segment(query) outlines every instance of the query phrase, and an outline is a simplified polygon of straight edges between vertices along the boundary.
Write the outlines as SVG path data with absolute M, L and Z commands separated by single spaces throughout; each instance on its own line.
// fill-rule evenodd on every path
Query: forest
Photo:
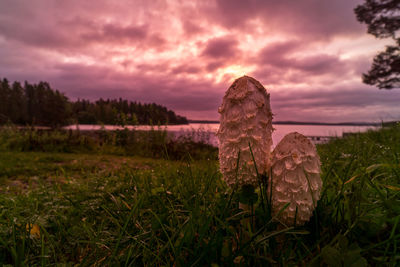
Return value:
M 31 84 L 25 81 L 23 85 L 16 81 L 11 84 L 5 77 L 0 82 L 0 124 L 12 123 L 18 125 L 23 125 L 46 126 L 54 128 L 72 124 L 96 124 L 119 125 L 123 126 L 127 125 L 166 124 L 187 124 L 188 122 L 185 117 L 177 115 L 174 111 L 170 110 L 163 106 L 153 103 L 149 104 L 126 100 L 121 98 L 117 99 L 100 99 L 94 102 L 83 99 L 72 101 L 61 92 L 52 88 L 48 82 L 40 82 L 37 84 Z

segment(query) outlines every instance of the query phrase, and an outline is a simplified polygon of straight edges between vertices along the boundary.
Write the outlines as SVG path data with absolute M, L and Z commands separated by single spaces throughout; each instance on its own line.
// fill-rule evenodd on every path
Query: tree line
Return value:
M 139 102 L 134 102 L 122 99 L 100 99 L 94 102 L 88 100 L 80 99 L 76 101 L 71 101 L 62 93 L 57 90 L 52 89 L 47 82 L 40 82 L 37 84 L 31 84 L 25 81 L 23 85 L 18 81 L 11 83 L 4 77 L 0 82 L 0 124 L 11 123 L 19 125 L 32 125 L 49 126 L 53 128 L 71 124 L 97 124 L 124 125 L 151 124 L 188 124 L 187 118 L 175 114 L 175 112 L 155 103 L 147 104 L 143 104 Z

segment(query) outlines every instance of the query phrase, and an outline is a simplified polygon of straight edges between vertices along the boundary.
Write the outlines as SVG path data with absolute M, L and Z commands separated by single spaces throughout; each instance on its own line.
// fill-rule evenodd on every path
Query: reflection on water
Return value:
M 310 137 L 342 137 L 343 133 L 358 132 L 363 132 L 372 129 L 378 129 L 374 126 L 349 126 L 315 125 L 286 125 L 281 124 L 273 126 L 275 130 L 272 137 L 274 146 L 287 134 L 295 131 Z M 206 140 L 217 147 L 218 141 L 215 135 L 219 127 L 219 124 L 209 124 L 193 123 L 186 125 L 152 126 L 145 125 L 131 126 L 125 126 L 130 130 L 143 130 L 147 131 L 152 129 L 157 130 L 159 129 L 166 130 L 175 136 L 189 135 L 199 141 Z M 83 131 L 92 130 L 122 130 L 124 127 L 111 125 L 72 125 L 64 127 L 66 129 L 78 129 Z

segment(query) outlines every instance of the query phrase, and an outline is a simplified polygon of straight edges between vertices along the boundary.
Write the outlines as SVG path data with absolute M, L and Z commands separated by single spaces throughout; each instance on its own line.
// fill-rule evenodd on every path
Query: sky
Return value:
M 361 74 L 369 69 L 374 55 L 388 44 L 389 40 L 379 40 L 366 33 L 366 26 L 357 22 L 353 10 L 363 0 L 203 0 L 199 1 L 181 0 L 92 0 L 0 0 L 0 77 L 15 81 L 35 83 L 45 81 L 71 99 L 120 98 L 148 103 L 153 102 L 163 105 L 190 119 L 219 120 L 219 115 L 217 111 L 225 92 L 236 78 L 245 75 L 251 76 L 260 81 L 271 95 L 271 105 L 275 120 L 342 122 L 384 121 L 400 119 L 400 89 L 382 90 L 361 83 Z

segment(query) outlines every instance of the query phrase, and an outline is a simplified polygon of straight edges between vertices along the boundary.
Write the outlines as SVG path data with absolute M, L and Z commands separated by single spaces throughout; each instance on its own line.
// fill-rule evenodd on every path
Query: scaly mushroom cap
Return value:
M 220 169 L 227 184 L 232 187 L 237 183 L 239 186 L 245 184 L 257 185 L 257 176 L 249 147 L 249 142 L 251 147 L 259 174 L 266 172 L 269 161 L 272 142 L 272 115 L 270 105 L 269 95 L 264 87 L 255 79 L 244 75 L 243 77 L 236 79 L 226 92 L 221 106 L 218 111 L 221 114 L 220 125 L 217 135 L 219 140 L 219 151 Z M 236 176 L 237 163 L 239 151 L 240 155 L 238 174 Z
M 272 179 L 272 207 L 275 214 L 279 212 L 287 203 L 291 204 L 280 214 L 280 220 L 289 225 L 293 225 L 296 215 L 296 224 L 301 225 L 309 220 L 320 196 L 322 185 L 322 181 L 320 177 L 320 160 L 315 147 L 306 137 L 296 132 L 294 132 L 287 135 L 281 140 L 272 153 L 272 169 L 271 173 Z M 297 208 L 297 216 L 296 213 L 296 206 Z

